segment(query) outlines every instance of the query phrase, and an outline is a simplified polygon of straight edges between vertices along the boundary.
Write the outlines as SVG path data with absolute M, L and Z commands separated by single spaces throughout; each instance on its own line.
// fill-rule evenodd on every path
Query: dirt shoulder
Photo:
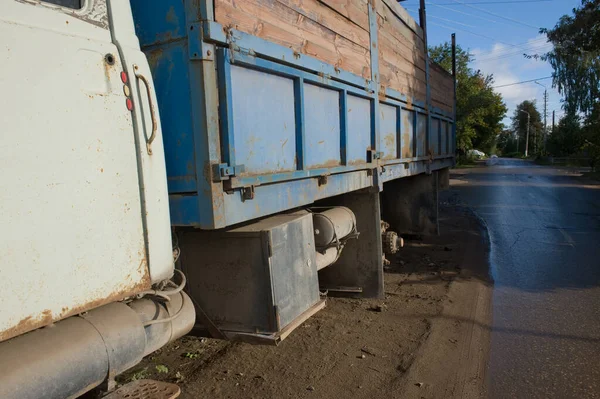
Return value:
M 485 369 L 489 340 L 486 329 L 479 325 L 489 325 L 491 290 L 487 273 L 488 242 L 484 226 L 470 211 L 459 203 L 456 194 L 449 192 L 442 196 L 440 228 L 441 236 L 407 241 L 405 247 L 385 270 L 385 300 L 328 299 L 327 307 L 302 325 L 277 347 L 256 346 L 186 336 L 147 358 L 130 372 L 120 377 L 120 382 L 136 378 L 150 378 L 178 382 L 182 389 L 182 398 L 279 398 L 283 397 L 304 398 L 375 398 L 379 397 L 402 398 L 472 398 L 481 396 L 485 386 Z

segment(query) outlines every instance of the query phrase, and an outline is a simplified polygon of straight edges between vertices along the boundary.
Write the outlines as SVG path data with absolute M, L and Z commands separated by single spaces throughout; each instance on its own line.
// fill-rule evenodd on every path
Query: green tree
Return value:
M 495 146 L 496 140 L 502 129 L 502 121 L 507 111 L 501 95 L 493 91 L 493 76 L 471 69 L 468 64 L 474 59 L 469 52 L 457 46 L 456 52 L 457 70 L 457 113 L 456 117 L 457 147 L 459 154 L 465 154 L 469 149 L 476 148 L 488 153 Z M 448 71 L 452 72 L 452 48 L 450 43 L 446 43 L 429 49 L 430 58 Z
M 528 149 L 528 154 L 535 154 L 540 152 L 543 147 L 543 124 L 541 118 L 540 112 L 537 110 L 536 101 L 526 100 L 517 105 L 517 106 L 512 117 L 512 128 L 518 140 L 518 152 L 524 154 L 527 147 Z M 529 134 L 527 137 L 527 126 L 529 122 Z
M 582 0 L 580 7 L 573 9 L 573 15 L 563 15 L 553 29 L 542 29 L 541 34 L 545 32 L 554 49 L 540 58 L 547 60 L 554 69 L 553 82 L 565 99 L 565 108 L 568 113 L 582 112 L 588 115 L 600 100 L 600 0 Z
M 568 113 L 560 120 L 557 127 L 548 138 L 547 146 L 549 154 L 556 156 L 568 156 L 578 152 L 584 143 L 584 138 L 582 134 L 581 122 L 578 114 L 572 113 Z
M 517 152 L 517 142 L 515 133 L 510 129 L 505 129 L 499 134 L 497 142 L 497 147 L 501 154 L 504 155 L 512 154 Z
M 571 117 L 577 113 L 582 113 L 584 117 L 584 124 L 581 137 L 582 148 L 591 157 L 593 166 L 600 163 L 600 0 L 581 0 L 581 6 L 573 9 L 571 15 L 563 15 L 553 29 L 542 29 L 540 33 L 545 33 L 553 46 L 553 50 L 540 57 L 548 61 L 553 68 L 553 83 L 565 98 L 564 109 Z M 574 150 L 569 146 L 573 143 L 570 138 L 558 136 L 556 140 L 564 138 L 562 151 L 567 153 Z M 573 120 L 565 121 L 572 125 Z M 575 126 L 564 126 L 571 129 Z

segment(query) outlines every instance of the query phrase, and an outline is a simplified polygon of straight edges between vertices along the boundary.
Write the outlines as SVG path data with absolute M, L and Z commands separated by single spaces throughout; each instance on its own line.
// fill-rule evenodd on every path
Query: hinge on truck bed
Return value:
M 245 168 L 244 165 L 240 165 L 230 166 L 226 163 L 217 164 L 213 165 L 213 181 L 218 182 L 228 180 L 232 177 L 244 172 Z
M 209 43 L 204 42 L 203 37 L 203 28 L 202 23 L 193 23 L 188 26 L 190 31 L 188 35 L 188 53 L 190 59 L 195 60 L 214 61 L 214 45 Z
M 255 195 L 255 187 L 253 186 L 250 186 L 246 187 L 242 187 L 241 190 L 242 199 L 243 201 L 250 200 L 254 199 Z
M 382 154 L 382 152 L 377 152 L 379 151 L 369 149 L 368 151 L 367 149 L 367 161 L 368 163 L 372 163 L 376 160 L 381 158 Z

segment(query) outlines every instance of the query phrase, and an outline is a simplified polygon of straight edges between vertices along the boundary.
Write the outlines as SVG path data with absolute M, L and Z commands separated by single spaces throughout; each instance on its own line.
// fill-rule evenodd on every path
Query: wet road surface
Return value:
M 463 169 L 454 171 L 452 184 L 462 197 L 488 225 L 491 244 L 491 271 L 494 282 L 492 334 L 489 367 L 489 398 L 600 398 L 600 185 L 574 177 L 572 171 L 538 166 L 522 160 L 498 159 L 495 165 L 483 168 Z

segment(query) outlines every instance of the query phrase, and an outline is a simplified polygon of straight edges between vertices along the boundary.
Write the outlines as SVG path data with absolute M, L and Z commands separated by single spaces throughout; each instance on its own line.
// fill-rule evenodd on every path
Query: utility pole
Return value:
M 552 132 L 550 133 L 554 134 L 555 126 L 555 110 L 553 110 L 552 113 Z
M 547 87 L 539 82 L 535 81 L 535 83 L 543 87 L 544 87 L 544 132 L 543 136 L 544 148 L 544 152 L 546 147 L 547 127 L 547 102 L 548 98 L 547 91 Z
M 528 155 L 528 151 L 529 135 L 530 117 L 530 113 L 526 111 L 522 110 L 518 110 L 523 113 L 527 114 L 528 118 L 527 119 L 526 142 L 525 153 L 525 157 L 529 156 Z

